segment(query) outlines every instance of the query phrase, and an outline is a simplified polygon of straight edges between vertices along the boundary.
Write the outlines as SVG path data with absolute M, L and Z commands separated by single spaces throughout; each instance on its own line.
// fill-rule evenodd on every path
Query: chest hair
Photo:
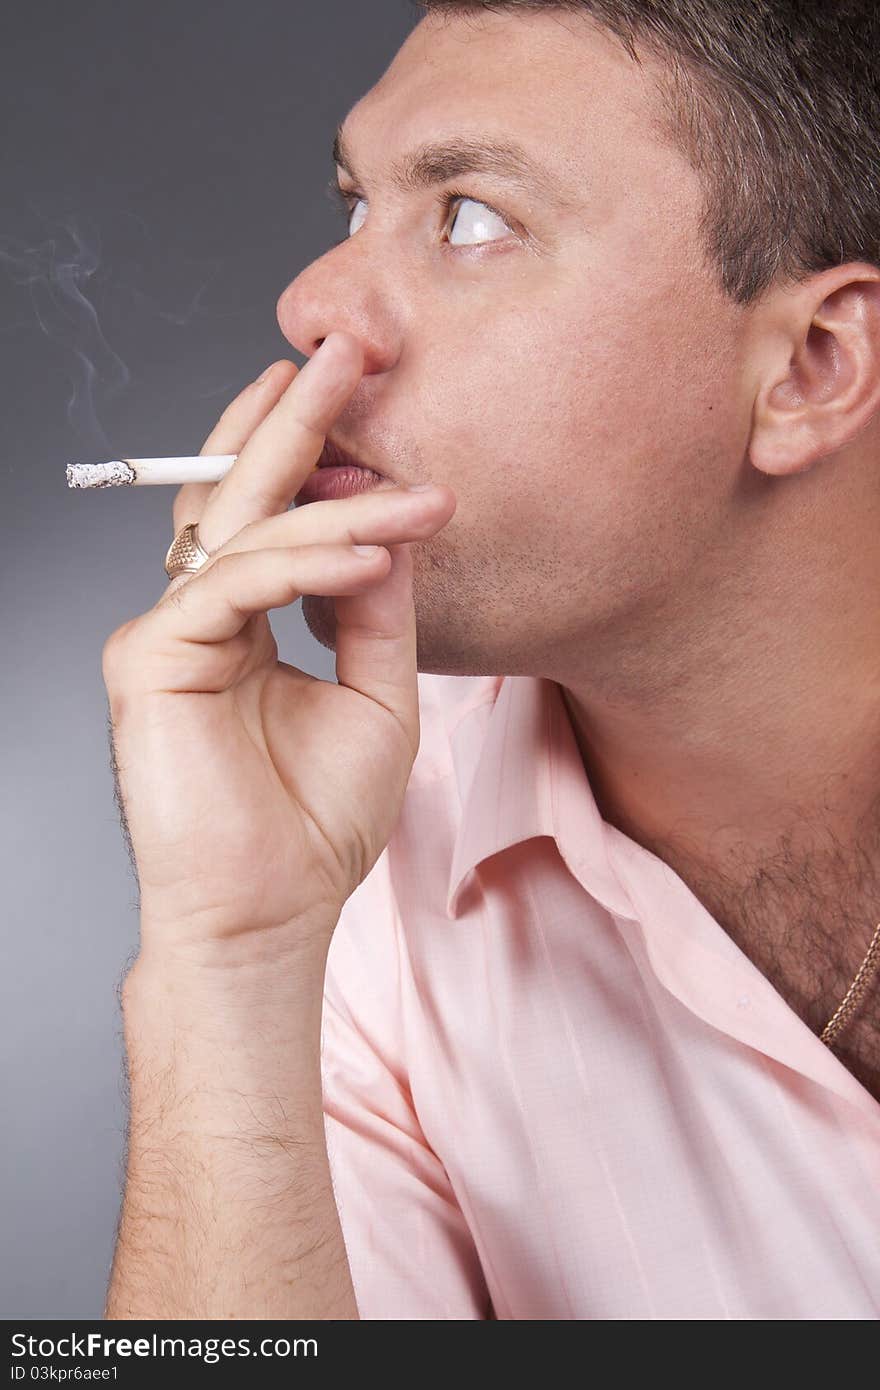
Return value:
M 782 839 L 770 855 L 727 863 L 723 872 L 716 865 L 708 870 L 668 847 L 656 852 L 673 868 L 721 926 L 804 1022 L 818 1035 L 841 1003 L 868 949 L 880 915 L 880 837 L 845 847 L 827 833 L 810 854 L 795 853 L 789 840 Z M 876 1099 L 880 1100 L 880 968 L 876 968 L 862 1001 L 831 1046 L 835 1054 Z

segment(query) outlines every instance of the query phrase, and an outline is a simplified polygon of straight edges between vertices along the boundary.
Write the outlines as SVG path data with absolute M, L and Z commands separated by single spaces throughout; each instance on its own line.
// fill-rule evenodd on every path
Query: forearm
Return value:
M 197 969 L 156 956 L 139 958 L 124 984 L 123 1010 L 130 1090 L 130 1123 L 125 1192 L 105 1314 L 107 1319 L 356 1319 L 358 1315 L 328 1165 L 321 1104 L 320 1029 L 325 949 L 318 948 L 281 965 Z

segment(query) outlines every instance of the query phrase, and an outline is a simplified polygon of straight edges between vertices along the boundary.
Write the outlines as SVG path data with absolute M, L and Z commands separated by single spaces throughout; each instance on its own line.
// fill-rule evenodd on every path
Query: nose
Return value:
M 391 298 L 380 274 L 368 264 L 363 251 L 354 254 L 351 237 L 307 265 L 283 291 L 276 305 L 278 325 L 292 346 L 310 358 L 331 331 L 344 330 L 358 338 L 364 352 L 364 375 L 390 370 L 399 355 L 399 344 Z

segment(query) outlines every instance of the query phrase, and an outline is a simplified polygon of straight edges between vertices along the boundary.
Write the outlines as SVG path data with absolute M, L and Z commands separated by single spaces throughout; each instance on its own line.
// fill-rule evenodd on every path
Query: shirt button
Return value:
M 737 1002 L 738 1007 L 743 1008 L 749 1007 L 751 1000 L 749 994 L 743 994 L 738 997 Z

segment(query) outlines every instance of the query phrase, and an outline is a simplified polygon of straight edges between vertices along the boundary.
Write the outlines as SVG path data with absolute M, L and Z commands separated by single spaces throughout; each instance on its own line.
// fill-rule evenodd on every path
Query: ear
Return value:
M 794 287 L 773 293 L 762 311 L 762 341 L 767 353 L 761 365 L 762 380 L 754 402 L 749 455 L 756 469 L 771 475 L 798 473 L 853 441 L 880 412 L 880 267 L 860 262 L 834 267 Z

